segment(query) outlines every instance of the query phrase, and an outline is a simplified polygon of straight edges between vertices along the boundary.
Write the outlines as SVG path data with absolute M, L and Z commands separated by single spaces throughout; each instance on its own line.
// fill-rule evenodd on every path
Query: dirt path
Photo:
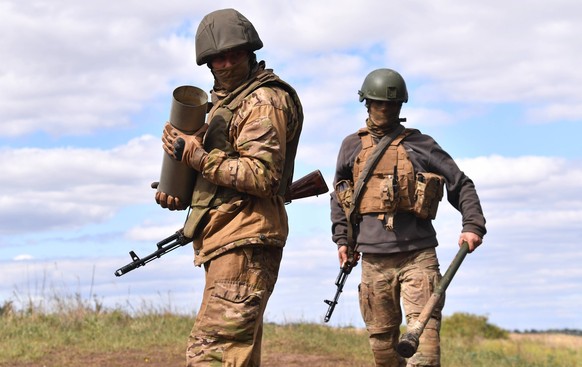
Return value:
M 114 367 L 158 367 L 181 366 L 185 365 L 184 357 L 179 355 L 172 355 L 166 351 L 162 351 L 145 353 L 141 351 L 130 351 L 122 353 L 94 353 L 86 355 L 69 355 L 65 349 L 63 351 L 49 355 L 46 360 L 41 363 L 26 363 L 6 364 L 0 363 L 0 367 Z M 339 359 L 333 360 L 325 356 L 287 354 L 289 355 L 268 355 L 263 357 L 262 367 L 335 367 L 348 365 L 355 367 L 369 367 L 365 365 L 356 364 Z

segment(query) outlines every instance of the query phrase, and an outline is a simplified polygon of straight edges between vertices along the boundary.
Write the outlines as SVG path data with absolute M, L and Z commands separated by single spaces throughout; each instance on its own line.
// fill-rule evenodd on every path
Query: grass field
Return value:
M 154 367 L 184 365 L 186 338 L 195 319 L 191 316 L 178 315 L 160 310 L 146 309 L 131 315 L 121 310 L 105 310 L 96 302 L 87 302 L 74 297 L 56 300 L 57 307 L 49 312 L 33 305 L 16 310 L 12 302 L 6 301 L 0 308 L 0 367 L 79 367 L 149 366 Z M 559 334 L 513 334 L 488 323 L 486 317 L 460 313 L 444 319 L 442 334 L 442 366 L 447 367 L 563 367 L 582 367 L 582 337 Z M 309 367 L 374 366 L 365 331 L 353 328 L 335 328 L 320 324 L 305 323 L 269 324 L 265 326 L 263 349 L 263 366 L 296 366 Z

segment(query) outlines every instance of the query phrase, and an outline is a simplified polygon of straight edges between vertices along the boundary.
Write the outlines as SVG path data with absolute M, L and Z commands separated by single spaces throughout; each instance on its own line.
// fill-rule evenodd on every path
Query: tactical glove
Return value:
M 167 194 L 163 192 L 156 192 L 155 197 L 156 202 L 163 208 L 166 208 L 172 211 L 177 210 L 182 210 L 186 209 L 189 205 L 184 205 L 178 198 Z
M 175 160 L 183 162 L 192 168 L 198 171 L 202 171 L 207 158 L 207 154 L 202 145 L 202 139 L 207 130 L 208 125 L 204 124 L 198 131 L 192 135 L 185 134 L 173 127 L 170 123 L 166 123 L 162 136 L 163 148 L 166 153 Z

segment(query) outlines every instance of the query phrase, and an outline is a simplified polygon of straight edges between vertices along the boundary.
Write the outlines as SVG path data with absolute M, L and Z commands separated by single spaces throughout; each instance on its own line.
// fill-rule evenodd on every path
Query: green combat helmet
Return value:
M 405 82 L 401 75 L 397 72 L 390 69 L 385 68 L 375 70 L 368 74 L 365 79 L 361 88 L 358 92 L 359 96 L 359 101 L 361 102 L 365 99 L 406 103 L 408 100 L 408 94 Z
M 196 61 L 199 66 L 208 63 L 212 57 L 226 51 L 245 49 L 250 51 L 254 51 L 263 47 L 263 43 L 253 25 L 247 18 L 237 11 L 233 9 L 222 9 L 207 14 L 202 20 L 197 30 L 195 39 L 196 53 Z

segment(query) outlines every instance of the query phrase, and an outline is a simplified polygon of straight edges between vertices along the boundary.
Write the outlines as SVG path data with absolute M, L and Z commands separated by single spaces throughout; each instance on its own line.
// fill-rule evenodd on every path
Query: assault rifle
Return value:
M 133 261 L 115 271 L 115 275 L 119 277 L 156 259 L 180 247 L 184 246 L 193 240 L 183 235 L 183 229 L 180 229 L 170 236 L 157 243 L 157 250 L 153 252 L 145 257 L 141 258 L 133 251 L 128 252 Z M 329 191 L 328 187 L 320 171 L 316 170 L 298 179 L 291 184 L 285 198 L 285 202 L 289 203 L 293 200 L 323 194 Z
M 351 262 L 347 261 L 341 268 L 337 278 L 336 277 L 335 285 L 337 286 L 337 290 L 335 295 L 333 301 L 329 300 L 324 300 L 325 303 L 329 305 L 328 309 L 324 318 L 324 321 L 327 322 L 329 321 L 335 308 L 338 303 L 339 298 L 343 290 L 343 288 L 349 274 L 351 273 L 353 266 Z

